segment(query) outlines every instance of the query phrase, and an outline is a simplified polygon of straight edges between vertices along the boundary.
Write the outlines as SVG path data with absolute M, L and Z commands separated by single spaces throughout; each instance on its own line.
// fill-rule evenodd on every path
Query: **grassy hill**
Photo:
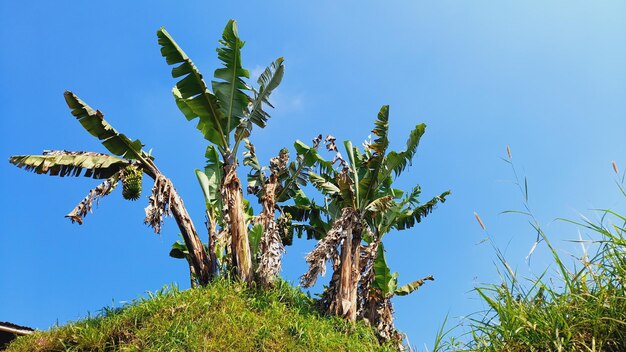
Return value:
M 280 282 L 275 289 L 263 292 L 223 280 L 218 280 L 205 288 L 181 291 L 172 286 L 150 295 L 150 299 L 142 299 L 119 309 L 103 309 L 99 316 L 18 338 L 9 346 L 8 351 L 102 351 L 106 350 L 149 351 L 317 351 L 393 351 L 390 347 L 380 346 L 372 330 L 361 324 L 349 324 L 338 318 L 322 316 L 315 310 L 310 298 L 286 283 Z

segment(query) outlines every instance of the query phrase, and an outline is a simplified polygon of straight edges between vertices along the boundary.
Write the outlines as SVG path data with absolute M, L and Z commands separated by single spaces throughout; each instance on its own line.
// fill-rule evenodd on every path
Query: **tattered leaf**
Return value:
M 391 196 L 383 196 L 373 201 L 366 206 L 365 210 L 376 213 L 382 213 L 390 209 L 393 204 L 393 197 Z
M 389 171 L 393 171 L 397 177 L 399 176 L 411 162 L 414 156 L 422 136 L 425 132 L 426 126 L 425 124 L 418 124 L 411 132 L 406 144 L 407 146 L 405 151 L 399 152 L 391 151 L 386 157 L 386 166 Z
M 105 179 L 112 176 L 127 166 L 131 162 L 109 155 L 91 152 L 51 151 L 44 151 L 44 155 L 25 155 L 11 156 L 9 162 L 20 168 L 40 174 L 48 174 L 54 176 L 78 176 L 82 175 L 98 179 Z
M 263 103 L 271 106 L 268 99 L 273 90 L 277 88 L 281 81 L 284 73 L 284 68 L 283 63 L 284 59 L 280 57 L 267 67 L 258 79 L 258 83 L 260 86 L 259 90 L 252 102 L 249 119 L 255 124 L 261 128 L 265 127 L 267 121 L 269 117 L 269 114 L 263 110 Z
M 404 296 L 410 294 L 416 290 L 424 284 L 426 280 L 434 281 L 433 280 L 435 279 L 431 276 L 422 279 L 416 280 L 408 284 L 406 284 L 398 288 L 394 291 L 394 295 L 399 296 Z
M 258 195 L 262 188 L 265 181 L 265 177 L 264 168 L 262 168 L 258 159 L 256 155 L 254 146 L 248 139 L 244 139 L 245 146 L 246 150 L 243 154 L 244 158 L 243 160 L 243 164 L 251 168 L 247 176 L 248 183 L 247 192 L 249 194 L 256 194 Z
M 421 222 L 422 218 L 426 217 L 428 215 L 433 211 L 437 204 L 445 202 L 447 196 L 452 192 L 446 191 L 440 195 L 436 196 L 426 203 L 421 205 L 416 205 L 415 207 L 411 207 L 404 211 L 398 218 L 394 226 L 396 229 L 401 230 L 407 229 L 413 227 L 417 223 Z
M 312 184 L 321 192 L 326 195 L 331 196 L 335 195 L 340 193 L 340 189 L 334 184 L 328 181 L 321 176 L 316 174 L 313 172 L 309 172 L 309 178 Z
M 114 190 L 118 183 L 120 176 L 123 171 L 119 171 L 90 191 L 86 197 L 68 214 L 66 216 L 73 222 L 83 223 L 83 219 L 87 214 L 92 212 L 94 200 L 98 205 L 100 198 L 101 198 L 109 194 Z

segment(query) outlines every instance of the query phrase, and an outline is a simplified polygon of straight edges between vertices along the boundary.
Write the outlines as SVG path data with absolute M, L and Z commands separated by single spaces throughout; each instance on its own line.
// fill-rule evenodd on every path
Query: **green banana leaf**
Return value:
M 400 175 L 411 162 L 415 154 L 421 138 L 425 132 L 426 126 L 425 124 L 418 124 L 410 134 L 406 144 L 407 146 L 405 151 L 400 152 L 390 151 L 386 157 L 386 166 L 389 171 L 393 171 L 396 177 Z
M 104 118 L 103 114 L 99 110 L 94 111 L 91 107 L 86 104 L 70 91 L 66 91 L 64 95 L 66 102 L 72 113 L 86 130 L 91 134 L 100 140 L 103 145 L 112 153 L 117 156 L 127 159 L 137 159 L 141 157 L 153 159 L 147 153 L 142 150 L 143 145 L 140 140 L 131 141 L 129 138 L 115 130 Z
M 223 163 L 220 159 L 217 149 L 213 145 L 209 145 L 206 150 L 205 155 L 207 162 L 205 166 L 204 172 L 209 180 L 209 201 L 213 206 L 221 204 L 221 200 L 220 187 L 222 181 L 223 173 Z
M 202 77 L 202 75 L 188 56 L 178 45 L 166 30 L 162 27 L 157 32 L 158 42 L 161 47 L 161 53 L 168 65 L 180 64 L 172 69 L 172 75 L 174 78 L 183 77 L 176 85 L 173 92 L 177 105 L 188 120 L 199 119 L 197 127 L 208 141 L 212 142 L 224 148 L 228 147 L 227 136 L 227 121 L 222 112 L 216 96 L 209 92 L 207 86 Z
M 249 230 L 248 237 L 249 235 L 250 246 L 253 257 L 255 257 L 259 254 L 260 250 L 260 243 L 263 233 L 263 226 L 260 224 L 256 224 Z
M 357 165 L 357 168 L 366 170 L 363 177 L 359 177 L 357 184 L 358 192 L 360 196 L 357 202 L 361 208 L 365 206 L 370 202 L 371 197 L 376 197 L 376 192 L 379 187 L 381 178 L 380 177 L 381 169 L 384 165 L 385 156 L 389 142 L 388 138 L 389 120 L 389 105 L 383 105 L 380 110 L 375 121 L 375 128 L 371 131 L 377 137 L 372 143 L 368 145 L 368 152 L 372 153 L 361 165 Z
M 398 288 L 394 291 L 394 295 L 399 296 L 404 296 L 410 294 L 415 291 L 425 283 L 425 280 L 429 280 L 433 281 L 435 279 L 431 276 L 430 276 L 423 279 L 416 280 L 408 284 L 406 284 Z
M 238 36 L 237 24 L 234 20 L 230 20 L 224 29 L 222 37 L 219 42 L 221 45 L 217 50 L 219 60 L 223 63 L 224 67 L 215 70 L 214 76 L 217 80 L 212 82 L 213 91 L 219 102 L 219 107 L 222 114 L 226 119 L 226 127 L 224 132 L 228 134 L 239 125 L 241 121 L 245 116 L 250 99 L 244 91 L 250 89 L 245 83 L 242 78 L 249 78 L 249 72 L 242 67 L 241 58 L 241 48 L 245 45 Z
M 382 243 L 380 243 L 377 252 L 377 256 L 374 262 L 374 268 L 375 278 L 372 285 L 382 291 L 385 296 L 393 294 L 397 288 L 397 282 L 398 272 L 391 273 L 386 261 L 384 247 Z
M 445 191 L 441 195 L 433 197 L 430 201 L 420 205 L 416 205 L 403 210 L 397 217 L 397 219 L 393 225 L 393 227 L 399 230 L 403 230 L 411 228 L 421 221 L 425 217 L 430 214 L 439 203 L 443 203 L 446 201 L 446 197 L 452 193 L 449 191 Z
M 283 64 L 284 60 L 281 56 L 266 68 L 257 81 L 260 87 L 257 93 L 255 90 L 255 96 L 252 101 L 252 105 L 250 111 L 250 120 L 255 124 L 261 128 L 264 128 L 269 117 L 269 114 L 263 110 L 263 103 L 267 104 L 268 106 L 273 107 L 269 101 L 269 97 L 273 90 L 277 88 L 281 81 L 284 74 L 284 68 Z
M 179 240 L 175 242 L 174 242 L 169 253 L 169 256 L 176 259 L 185 259 L 189 253 L 187 248 L 183 242 Z
M 247 191 L 248 194 L 252 194 L 259 195 L 265 182 L 266 177 L 264 172 L 265 168 L 261 166 L 259 161 L 256 155 L 254 146 L 248 139 L 244 139 L 244 145 L 246 150 L 243 154 L 243 164 L 251 168 L 252 169 L 248 172 L 247 179 L 248 182 Z
M 327 180 L 323 177 L 311 171 L 309 174 L 309 179 L 314 186 L 321 192 L 325 195 L 332 196 L 336 195 L 340 193 L 340 188 L 333 183 Z

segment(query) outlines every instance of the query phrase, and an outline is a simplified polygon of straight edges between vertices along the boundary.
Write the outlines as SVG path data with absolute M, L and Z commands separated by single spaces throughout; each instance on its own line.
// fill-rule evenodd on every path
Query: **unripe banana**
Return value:
M 122 193 L 123 198 L 127 200 L 136 200 L 140 197 L 142 190 L 142 179 L 143 175 L 142 171 L 138 169 L 131 165 L 130 165 L 125 168 L 121 178 L 123 186 Z

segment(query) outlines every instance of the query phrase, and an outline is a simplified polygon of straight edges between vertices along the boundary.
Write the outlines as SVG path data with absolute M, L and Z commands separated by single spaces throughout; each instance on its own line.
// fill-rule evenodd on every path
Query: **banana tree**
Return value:
M 111 193 L 121 179 L 123 186 L 124 199 L 135 200 L 139 198 L 143 173 L 155 180 L 147 209 L 144 222 L 152 227 L 156 233 L 160 233 L 164 217 L 171 214 L 176 220 L 188 250 L 190 262 L 201 284 L 208 283 L 210 272 L 210 260 L 199 239 L 193 223 L 181 199 L 170 180 L 161 173 L 154 162 L 154 157 L 142 149 L 143 145 L 139 140 L 132 141 L 125 135 L 118 132 L 106 121 L 100 111 L 94 110 L 72 93 L 66 90 L 64 96 L 72 114 L 90 134 L 99 139 L 112 155 L 90 152 L 44 151 L 43 155 L 23 155 L 13 156 L 8 160 L 18 167 L 40 174 L 48 174 L 54 176 L 84 176 L 105 180 L 95 188 L 66 216 L 73 222 L 83 223 L 83 219 L 93 209 L 93 202 Z
M 305 257 L 310 267 L 301 280 L 302 286 L 309 287 L 315 284 L 317 277 L 325 272 L 326 261 L 331 260 L 333 264 L 333 274 L 329 286 L 323 294 L 322 303 L 329 313 L 338 315 L 352 321 L 361 316 L 359 307 L 363 306 L 363 292 L 359 293 L 364 287 L 369 288 L 370 284 L 363 285 L 364 280 L 370 280 L 371 272 L 375 271 L 373 263 L 377 255 L 380 242 L 384 234 L 381 230 L 389 231 L 393 228 L 400 230 L 410 228 L 431 212 L 437 204 L 444 201 L 449 192 L 445 192 L 424 204 L 417 202 L 417 194 L 412 193 L 411 201 L 399 200 L 404 192 L 392 187 L 394 176 L 399 176 L 411 162 L 426 127 L 420 123 L 410 134 L 405 151 L 387 153 L 388 143 L 388 106 L 383 106 L 378 114 L 373 133 L 376 137 L 375 141 L 366 143 L 363 153 L 348 140 L 344 144 L 348 160 L 344 160 L 338 152 L 333 138 L 327 140 L 327 149 L 337 152 L 334 162 L 338 162 L 339 166 L 324 174 L 309 173 L 310 180 L 329 200 L 327 211 L 333 220 L 331 228 L 313 250 Z M 380 225 L 384 218 L 386 222 L 384 228 Z
M 252 282 L 253 272 L 245 215 L 241 182 L 237 174 L 237 159 L 238 149 L 243 139 L 249 137 L 254 125 L 263 128 L 270 116 L 264 109 L 264 105 L 271 106 L 268 99 L 272 91 L 279 85 L 284 72 L 283 59 L 278 57 L 258 78 L 259 89 L 253 89 L 244 82 L 244 78 L 249 78 L 249 72 L 242 67 L 240 51 L 244 44 L 238 36 L 237 23 L 231 19 L 225 28 L 217 50 L 219 60 L 223 63 L 223 67 L 215 70 L 215 80 L 211 82 L 213 92 L 210 91 L 201 74 L 192 61 L 163 27 L 157 31 L 158 42 L 161 46 L 161 53 L 169 65 L 178 65 L 172 69 L 172 77 L 181 78 L 174 87 L 173 93 L 177 106 L 189 121 L 198 119 L 197 126 L 206 140 L 215 146 L 221 157 L 222 171 L 219 183 L 223 222 L 231 244 L 231 261 L 237 276 L 245 282 Z
M 395 296 L 405 296 L 415 291 L 427 281 L 435 279 L 431 276 L 426 277 L 398 287 L 398 273 L 392 273 L 387 264 L 382 238 L 393 230 L 407 230 L 420 222 L 422 218 L 431 212 L 436 204 L 444 201 L 449 192 L 445 192 L 422 205 L 418 199 L 421 193 L 421 186 L 415 186 L 412 191 L 403 196 L 401 191 L 395 190 L 395 200 L 388 210 L 371 219 L 369 223 L 372 235 L 369 239 L 369 250 L 362 253 L 364 260 L 361 268 L 362 276 L 359 289 L 359 317 L 376 327 L 380 340 L 392 340 L 400 341 L 400 336 L 395 329 L 393 322 L 393 309 L 391 298 Z M 402 172 L 396 173 L 396 177 Z
M 254 145 L 245 139 L 245 146 L 247 150 L 244 154 L 243 164 L 251 168 L 247 178 L 248 182 L 247 193 L 256 195 L 263 211 L 255 218 L 255 224 L 261 225 L 262 231 L 259 242 L 258 251 L 258 262 L 256 271 L 259 282 L 263 287 L 271 287 L 280 273 L 282 255 L 285 251 L 282 234 L 291 230 L 286 220 L 288 215 L 283 209 L 284 204 L 291 200 L 301 206 L 305 202 L 309 202 L 302 189 L 307 183 L 307 174 L 317 163 L 325 160 L 316 152 L 323 136 L 319 135 L 314 139 L 312 148 L 299 140 L 294 143 L 297 155 L 296 160 L 289 162 L 289 150 L 283 147 L 278 156 L 271 159 L 269 167 L 260 165 L 256 155 Z M 279 213 L 277 221 L 276 216 L 277 209 Z M 269 177 L 265 172 L 269 170 Z

